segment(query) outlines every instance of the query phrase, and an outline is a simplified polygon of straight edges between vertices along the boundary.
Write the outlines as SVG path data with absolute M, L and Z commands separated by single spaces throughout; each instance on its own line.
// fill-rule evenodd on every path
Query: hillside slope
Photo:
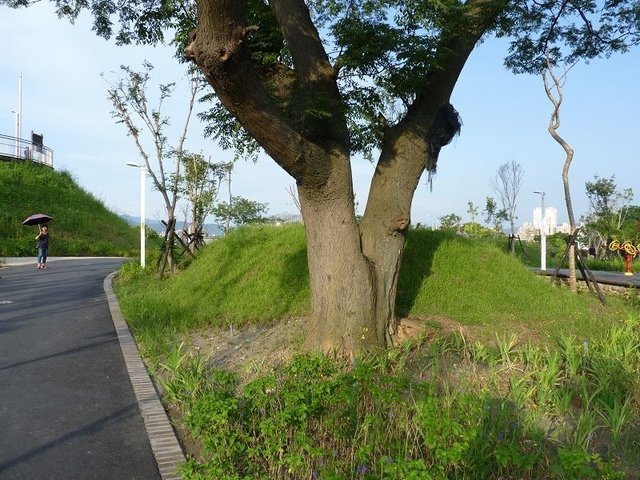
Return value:
M 128 225 L 126 221 L 107 209 L 101 202 L 77 185 L 69 172 L 59 172 L 40 165 L 25 163 L 0 162 L 0 257 L 29 256 L 36 254 L 34 237 L 37 233 L 37 227 L 22 226 L 22 220 L 33 213 L 45 213 L 55 218 L 51 225 L 51 241 L 49 255 L 54 256 L 96 256 L 100 255 L 115 256 L 135 255 L 139 244 L 138 230 Z
M 551 334 L 588 335 L 595 326 L 609 322 L 614 309 L 605 309 L 590 295 L 573 295 L 566 289 L 556 287 L 532 273 L 518 261 L 491 245 L 438 231 L 410 230 L 398 285 L 397 313 L 401 317 L 417 317 L 467 326 L 479 337 L 505 336 L 515 333 L 544 340 Z M 301 225 L 257 226 L 240 229 L 206 247 L 187 269 L 160 282 L 150 277 L 131 274 L 125 270 L 120 281 L 119 296 L 127 317 L 134 325 L 138 322 L 153 324 L 159 329 L 184 330 L 205 327 L 241 326 L 248 324 L 267 324 L 285 319 L 303 317 L 309 313 L 309 287 L 304 230 Z

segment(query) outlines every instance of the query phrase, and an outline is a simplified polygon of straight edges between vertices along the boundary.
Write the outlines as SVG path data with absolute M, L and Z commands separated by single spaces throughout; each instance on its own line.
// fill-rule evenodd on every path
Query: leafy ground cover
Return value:
M 399 285 L 398 312 L 404 319 L 394 349 L 351 360 L 329 359 L 299 352 L 308 304 L 304 236 L 301 226 L 243 228 L 206 248 L 188 268 L 174 276 L 158 281 L 131 263 L 122 268 L 116 289 L 123 308 L 191 458 L 184 472 L 185 478 L 246 479 L 318 479 L 640 478 L 640 319 L 636 300 L 612 300 L 607 309 L 588 295 L 572 295 L 567 289 L 554 287 L 493 246 L 439 232 L 410 231 Z
M 53 216 L 54 220 L 51 225 L 51 241 L 49 254 L 53 256 L 99 255 L 116 256 L 133 256 L 137 255 L 139 233 L 116 214 L 108 210 L 103 203 L 79 187 L 69 173 L 30 163 L 0 162 L 0 256 L 35 256 L 35 237 L 37 233 L 37 227 L 26 227 L 21 225 L 22 220 L 33 213 L 45 213 Z

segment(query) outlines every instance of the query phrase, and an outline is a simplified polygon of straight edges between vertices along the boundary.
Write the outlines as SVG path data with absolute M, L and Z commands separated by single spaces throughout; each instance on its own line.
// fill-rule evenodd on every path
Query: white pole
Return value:
M 145 243 L 146 239 L 145 216 L 146 216 L 145 209 L 145 188 L 146 166 L 131 162 L 127 162 L 126 165 L 140 169 L 140 264 L 142 268 L 145 268 L 146 251 L 146 247 Z
M 140 172 L 141 206 L 141 225 L 140 230 L 141 258 L 140 263 L 142 268 L 145 269 L 146 250 L 145 239 L 146 241 L 145 216 L 145 170 L 141 165 Z
M 19 92 L 18 107 L 17 130 L 18 134 L 18 138 L 21 138 L 21 128 L 23 100 L 23 92 L 22 77 L 22 73 L 20 73 L 19 82 Z
M 545 192 L 537 191 L 533 192 L 534 193 L 539 194 L 541 197 L 541 215 L 540 224 L 541 246 L 541 254 L 540 267 L 541 271 L 546 271 L 546 215 L 544 199 L 545 199 Z
M 19 131 L 19 115 L 18 111 L 12 110 L 12 113 L 14 113 L 15 119 L 15 156 L 16 158 L 20 158 L 20 152 Z

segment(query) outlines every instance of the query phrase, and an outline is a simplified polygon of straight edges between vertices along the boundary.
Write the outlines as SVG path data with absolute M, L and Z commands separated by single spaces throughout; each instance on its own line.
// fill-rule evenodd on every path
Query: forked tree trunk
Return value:
M 269 2 L 289 48 L 295 71 L 295 83 L 286 75 L 271 79 L 268 90 L 252 58 L 245 39 L 250 31 L 245 12 L 246 2 L 226 0 L 197 0 L 198 24 L 185 51 L 186 56 L 197 63 L 225 107 L 278 164 L 296 180 L 307 240 L 312 313 L 308 328 L 307 343 L 314 348 L 341 354 L 386 347 L 393 325 L 398 275 L 413 194 L 427 163 L 427 149 L 433 153 L 430 166 L 435 167 L 437 151 L 451 139 L 453 133 L 445 115 L 439 122 L 433 120 L 447 108 L 450 95 L 465 62 L 480 37 L 493 23 L 498 11 L 484 12 L 485 0 L 468 0 L 468 21 L 461 30 L 444 35 L 437 51 L 437 68 L 424 72 L 423 83 L 402 121 L 385 130 L 382 152 L 371 186 L 367 207 L 361 226 L 356 222 L 349 153 L 351 149 L 344 102 L 337 84 L 338 70 L 331 63 L 305 2 L 298 0 L 281 0 Z M 279 94 L 289 99 L 309 93 L 326 98 L 324 107 L 335 112 L 330 122 L 325 118 L 301 122 L 299 113 L 282 108 L 272 97 L 273 85 L 279 85 Z

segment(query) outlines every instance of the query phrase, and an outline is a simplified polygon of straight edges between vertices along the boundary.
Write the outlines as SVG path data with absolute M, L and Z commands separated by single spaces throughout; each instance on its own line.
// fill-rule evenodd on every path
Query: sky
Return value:
M 138 70 L 146 59 L 154 65 L 153 84 L 176 82 L 176 88 L 164 111 L 171 119 L 172 127 L 168 132 L 169 142 L 175 144 L 186 115 L 188 91 L 184 67 L 174 57 L 174 47 L 116 46 L 114 42 L 98 38 L 91 30 L 91 20 L 85 13 L 73 25 L 57 17 L 47 0 L 16 11 L 0 5 L 3 40 L 0 45 L 0 134 L 15 135 L 19 78 L 22 74 L 23 100 L 21 138 L 30 138 L 31 131 L 44 135 L 44 144 L 54 151 L 54 169 L 69 171 L 80 185 L 116 213 L 137 216 L 140 211 L 139 173 L 125 163 L 142 162 L 131 137 L 111 116 L 112 108 L 106 96 L 108 82 L 118 80 L 121 64 Z M 423 177 L 416 192 L 412 209 L 412 222 L 438 226 L 440 217 L 454 212 L 468 222 L 468 201 L 483 209 L 488 196 L 498 198 L 491 184 L 501 164 L 514 161 L 521 165 L 525 173 L 517 200 L 517 225 L 532 221 L 532 210 L 540 205 L 540 196 L 533 191 L 545 191 L 545 206 L 557 208 L 560 223 L 567 219 L 561 174 L 565 157 L 563 149 L 546 132 L 553 107 L 545 95 L 541 76 L 510 74 L 502 64 L 508 45 L 504 40 L 488 39 L 472 53 L 453 93 L 452 103 L 463 119 L 462 133 L 441 151 L 432 190 Z M 633 203 L 640 205 L 640 48 L 626 54 L 578 65 L 570 71 L 563 92 L 560 133 L 576 152 L 569 174 L 574 208 L 577 219 L 588 211 L 585 182 L 614 175 L 619 189 L 632 188 L 636 196 Z M 236 164 L 232 181 L 233 194 L 268 204 L 270 214 L 298 213 L 287 189 L 295 182 L 269 158 L 263 155 L 256 164 L 241 160 Z M 203 139 L 203 125 L 196 120 L 191 125 L 185 148 L 218 162 L 232 161 L 234 152 L 221 150 L 212 139 Z M 360 214 L 364 208 L 374 165 L 357 157 L 352 165 L 356 198 Z M 147 219 L 164 219 L 162 197 L 147 184 Z

